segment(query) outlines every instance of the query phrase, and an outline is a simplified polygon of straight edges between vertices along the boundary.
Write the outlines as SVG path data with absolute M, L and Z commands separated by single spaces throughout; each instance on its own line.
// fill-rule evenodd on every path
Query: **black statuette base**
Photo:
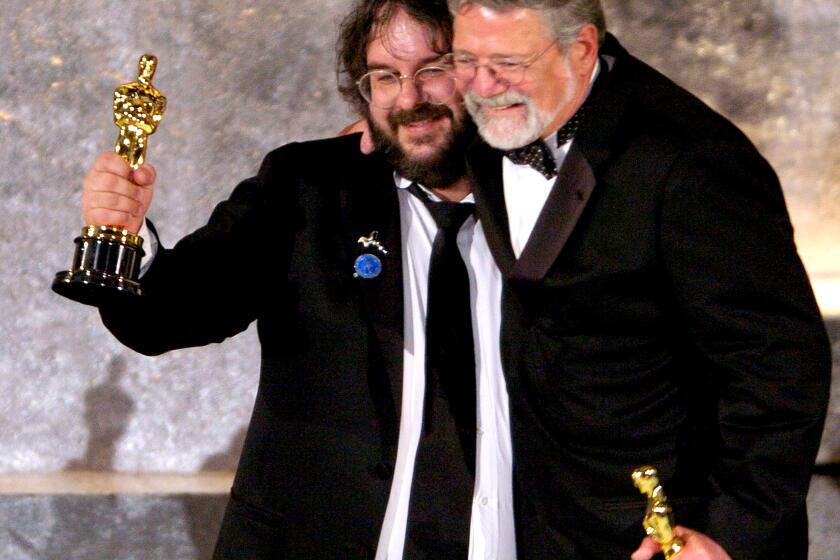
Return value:
M 72 300 L 85 304 L 95 306 L 115 300 L 140 296 L 142 291 L 138 281 L 140 262 L 143 254 L 141 238 L 124 230 L 105 226 L 99 227 L 89 226 L 83 229 L 81 236 L 75 239 L 76 249 L 72 268 L 68 271 L 58 272 L 52 284 L 52 289 L 57 293 Z

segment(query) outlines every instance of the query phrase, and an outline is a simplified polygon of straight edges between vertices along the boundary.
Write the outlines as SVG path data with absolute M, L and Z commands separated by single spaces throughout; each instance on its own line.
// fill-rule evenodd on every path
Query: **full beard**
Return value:
M 393 112 L 387 116 L 388 130 L 381 129 L 369 116 L 368 121 L 373 141 L 378 152 L 402 177 L 423 185 L 428 188 L 445 188 L 466 174 L 464 152 L 472 123 L 466 119 L 456 119 L 452 111 L 447 106 L 425 103 L 413 109 Z M 433 154 L 424 158 L 413 157 L 402 148 L 397 140 L 398 126 L 439 118 L 448 118 L 452 127 L 448 135 Z M 435 134 L 415 140 L 415 143 L 430 144 L 435 141 Z
M 518 92 L 510 91 L 491 97 L 482 97 L 471 91 L 466 94 L 464 99 L 466 108 L 473 119 L 480 135 L 492 147 L 506 151 L 525 146 L 538 139 L 547 126 L 552 122 L 556 114 L 545 114 L 536 107 L 531 98 L 524 94 Z M 492 109 L 521 103 L 524 107 L 524 115 L 517 115 L 505 116 L 493 115 L 484 108 Z
M 543 111 L 538 108 L 529 95 L 516 91 L 507 91 L 491 97 L 481 97 L 471 90 L 464 95 L 464 103 L 467 111 L 473 119 L 480 135 L 490 146 L 502 150 L 511 150 L 525 146 L 540 138 L 542 134 L 572 102 L 575 92 L 580 90 L 581 84 L 572 71 L 568 56 L 562 59 L 563 75 L 559 83 L 564 90 L 553 111 Z M 521 103 L 525 110 L 525 115 L 494 115 L 492 109 Z

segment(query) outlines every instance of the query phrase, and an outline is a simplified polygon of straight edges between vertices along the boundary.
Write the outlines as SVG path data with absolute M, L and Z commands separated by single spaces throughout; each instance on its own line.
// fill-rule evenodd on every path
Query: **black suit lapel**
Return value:
M 370 375 L 368 380 L 383 431 L 383 444 L 395 454 L 396 450 L 403 381 L 403 286 L 400 215 L 398 198 L 392 170 L 375 156 L 363 157 L 359 168 L 344 174 L 347 188 L 342 189 L 342 206 L 343 232 L 349 256 L 347 275 L 353 275 L 353 261 L 363 253 L 375 254 L 382 261 L 382 271 L 377 277 L 369 279 L 355 278 L 370 331 Z M 360 237 L 369 237 L 374 231 L 378 232 L 377 239 L 388 254 L 383 254 L 372 247 L 364 248 L 358 241 Z
M 595 177 L 589 163 L 573 143 L 571 148 L 564 161 L 556 181 L 550 192 L 532 232 L 519 258 L 514 265 L 511 276 L 518 279 L 534 281 L 542 280 L 559 255 L 578 221 L 595 187 Z
M 556 259 L 572 232 L 595 186 L 595 178 L 591 167 L 585 157 L 573 146 L 565 160 L 533 231 L 519 259 L 514 256 L 510 241 L 510 232 L 504 196 L 502 165 L 502 153 L 477 140 L 468 151 L 468 168 L 476 201 L 476 211 L 497 264 L 505 277 L 533 280 L 541 280 Z
M 509 225 L 504 197 L 502 174 L 502 153 L 476 138 L 467 152 L 467 165 L 476 203 L 476 213 L 485 233 L 488 245 L 503 276 L 509 276 L 516 260 L 511 246 Z
M 588 100 L 590 115 L 576 135 L 569 152 L 565 158 L 556 181 L 545 203 L 528 241 L 514 267 L 511 277 L 538 282 L 543 279 L 569 239 L 596 185 L 595 170 L 609 159 L 610 149 L 627 97 L 626 84 L 622 84 L 622 68 L 616 69 L 616 61 L 627 54 L 612 36 L 608 35 L 601 53 L 601 69 Z

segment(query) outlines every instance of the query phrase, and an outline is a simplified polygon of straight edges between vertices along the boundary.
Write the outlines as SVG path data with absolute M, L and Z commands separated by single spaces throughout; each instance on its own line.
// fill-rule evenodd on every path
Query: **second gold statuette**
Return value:
M 662 487 L 659 482 L 657 469 L 651 466 L 644 466 L 633 470 L 632 477 L 635 486 L 648 497 L 646 513 L 642 523 L 647 534 L 653 538 L 661 547 L 666 560 L 670 560 L 678 555 L 684 544 L 681 539 L 674 534 L 674 521 L 672 509 Z

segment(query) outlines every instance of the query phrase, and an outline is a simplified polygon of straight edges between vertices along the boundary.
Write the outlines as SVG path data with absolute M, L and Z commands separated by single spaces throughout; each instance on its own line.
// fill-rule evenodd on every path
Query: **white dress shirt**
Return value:
M 548 180 L 538 171 L 526 164 L 515 164 L 508 157 L 504 157 L 502 161 L 503 183 L 504 195 L 510 230 L 511 244 L 515 255 L 518 259 L 531 234 L 549 194 L 556 181 L 556 176 Z M 553 154 L 559 170 L 571 145 L 571 140 L 560 146 L 556 146 L 553 137 L 545 142 Z
M 476 366 L 477 416 L 476 476 L 471 517 L 469 560 L 512 560 L 516 559 L 512 483 L 512 456 L 507 389 L 502 372 L 499 340 L 502 278 L 488 247 L 481 224 L 469 217 L 459 231 L 457 240 L 469 277 Z M 400 209 L 403 257 L 404 309 L 404 378 L 397 458 L 390 496 L 377 550 L 376 560 L 401 560 L 403 556 L 414 461 L 421 433 L 425 384 L 425 326 L 428 272 L 432 244 L 438 228 L 424 203 L 406 190 L 411 182 L 396 176 Z M 432 200 L 439 200 L 434 194 L 426 190 Z M 463 202 L 473 202 L 470 194 Z

